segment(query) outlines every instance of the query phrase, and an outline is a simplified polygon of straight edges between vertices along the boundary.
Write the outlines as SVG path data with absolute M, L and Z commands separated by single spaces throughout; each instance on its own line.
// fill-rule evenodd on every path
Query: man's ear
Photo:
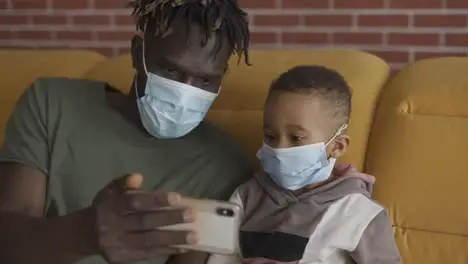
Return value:
M 143 57 L 142 52 L 143 54 L 143 38 L 137 35 L 132 38 L 131 48 L 132 64 L 132 65 L 134 69 L 138 72 L 142 72 L 144 71 L 143 66 L 143 60 L 142 62 Z
M 337 159 L 342 156 L 347 152 L 350 141 L 350 139 L 348 135 L 344 134 L 336 137 L 333 144 L 331 144 L 330 154 L 329 157 Z

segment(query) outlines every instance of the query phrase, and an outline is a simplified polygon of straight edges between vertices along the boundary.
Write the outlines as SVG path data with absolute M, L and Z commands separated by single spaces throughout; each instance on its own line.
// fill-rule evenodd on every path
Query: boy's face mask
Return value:
M 322 142 L 314 144 L 288 148 L 276 149 L 271 147 L 264 143 L 257 153 L 257 156 L 261 161 L 264 171 L 280 186 L 286 189 L 294 191 L 311 184 L 322 182 L 328 179 L 330 176 L 336 161 L 334 158 L 328 158 L 326 151 L 326 147 L 347 128 L 347 124 L 341 126 L 332 138 L 327 142 Z
M 197 127 L 205 117 L 214 100 L 218 94 L 209 92 L 184 83 L 179 82 L 164 78 L 152 73 L 147 70 L 145 58 L 145 47 L 143 42 L 143 63 L 147 79 L 144 94 L 140 99 L 137 91 L 137 103 L 142 123 L 148 133 L 157 138 L 169 139 L 183 137 Z

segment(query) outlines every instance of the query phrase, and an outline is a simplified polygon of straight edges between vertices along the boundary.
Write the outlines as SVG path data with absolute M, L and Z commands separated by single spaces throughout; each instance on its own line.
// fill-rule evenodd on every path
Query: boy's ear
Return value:
M 329 154 L 330 157 L 333 158 L 337 159 L 343 155 L 347 152 L 350 141 L 350 137 L 348 135 L 344 134 L 336 137 L 333 144 L 332 143 L 331 148 Z

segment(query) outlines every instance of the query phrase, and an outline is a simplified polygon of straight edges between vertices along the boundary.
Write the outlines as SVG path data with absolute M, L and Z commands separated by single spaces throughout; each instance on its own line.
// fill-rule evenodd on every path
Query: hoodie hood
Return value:
M 323 204 L 341 199 L 345 196 L 356 193 L 360 193 L 370 198 L 372 194 L 373 186 L 375 182 L 375 177 L 364 173 L 358 172 L 354 166 L 350 164 L 336 164 L 332 173 L 333 180 L 323 185 L 305 192 L 296 197 L 291 191 L 283 189 L 270 179 L 270 177 L 264 173 L 257 174 L 256 179 L 258 183 L 273 200 L 279 204 L 285 204 L 293 202 L 299 202 L 300 200 L 313 198 L 317 204 Z

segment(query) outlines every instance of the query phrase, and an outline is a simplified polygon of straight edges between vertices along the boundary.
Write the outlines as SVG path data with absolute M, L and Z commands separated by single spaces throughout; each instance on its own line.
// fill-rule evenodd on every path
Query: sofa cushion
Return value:
M 468 145 L 466 138 L 468 131 L 468 58 L 440 58 L 421 61 L 405 69 L 392 80 L 384 90 L 373 124 L 366 164 L 366 172 L 376 175 L 375 198 L 388 208 L 396 230 L 397 240 L 404 259 L 404 263 L 413 264 L 468 263 L 468 212 L 465 208 L 468 200 L 468 176 L 467 160 L 468 156 Z

